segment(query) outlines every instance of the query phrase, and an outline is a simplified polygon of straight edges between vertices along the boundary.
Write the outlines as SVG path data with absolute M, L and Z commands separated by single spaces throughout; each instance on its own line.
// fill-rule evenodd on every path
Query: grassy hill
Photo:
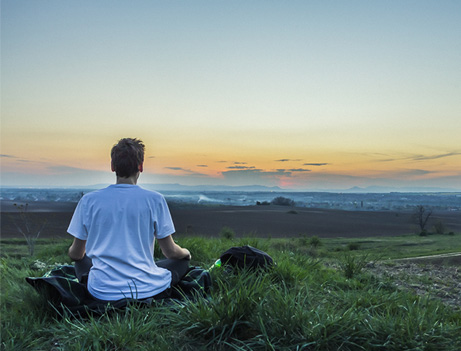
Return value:
M 356 239 L 319 239 L 315 237 L 302 237 L 291 239 L 252 238 L 234 239 L 229 233 L 220 238 L 184 238 L 178 243 L 191 250 L 193 257 L 192 264 L 206 268 L 212 266 L 221 253 L 232 246 L 251 245 L 269 253 L 278 264 L 269 273 L 261 274 L 246 271 L 229 273 L 216 268 L 212 270 L 213 286 L 208 298 L 171 306 L 132 307 L 112 314 L 82 320 L 66 316 L 60 317 L 23 279 L 28 276 L 40 276 L 56 265 L 71 263 L 65 253 L 71 241 L 44 239 L 38 241 L 34 257 L 29 256 L 26 243 L 18 239 L 1 240 L 1 350 L 355 350 L 461 350 L 461 310 L 457 304 L 451 304 L 440 297 L 440 285 L 446 284 L 446 292 L 459 295 L 459 276 L 454 261 L 437 261 L 437 268 L 443 267 L 450 278 L 430 275 L 436 268 L 415 263 L 394 261 L 402 258 L 461 252 L 461 235 L 401 236 L 397 237 Z

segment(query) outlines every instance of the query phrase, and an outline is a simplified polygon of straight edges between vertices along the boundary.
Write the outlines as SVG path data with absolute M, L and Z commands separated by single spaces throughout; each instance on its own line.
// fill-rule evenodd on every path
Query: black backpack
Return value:
M 266 253 L 265 252 L 247 245 L 245 246 L 237 247 L 233 247 L 224 252 L 220 257 L 221 264 L 225 266 L 226 265 L 243 269 L 244 268 L 256 269 L 257 268 L 262 269 L 266 269 L 270 268 L 275 264 L 271 256 Z

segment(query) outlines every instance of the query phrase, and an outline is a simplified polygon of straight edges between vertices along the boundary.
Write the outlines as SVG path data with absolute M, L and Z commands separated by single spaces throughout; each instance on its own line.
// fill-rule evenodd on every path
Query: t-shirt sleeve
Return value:
M 157 217 L 155 223 L 155 234 L 156 238 L 161 239 L 166 237 L 174 233 L 175 231 L 174 225 L 172 219 L 168 206 L 164 197 L 162 196 L 158 204 L 156 214 L 157 212 Z
M 83 197 L 77 205 L 68 228 L 67 232 L 76 238 L 83 240 L 87 240 L 88 234 L 87 229 L 85 225 L 84 212 L 84 202 Z

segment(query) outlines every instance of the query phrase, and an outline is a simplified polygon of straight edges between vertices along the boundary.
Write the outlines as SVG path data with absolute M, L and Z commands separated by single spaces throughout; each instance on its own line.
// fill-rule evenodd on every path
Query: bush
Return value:
M 360 245 L 359 243 L 355 243 L 351 242 L 349 244 L 348 242 L 347 248 L 351 251 L 358 250 L 360 249 Z
M 271 202 L 272 205 L 285 206 L 294 206 L 295 204 L 294 200 L 290 199 L 291 198 L 286 198 L 282 196 L 281 196 L 274 198 Z
M 235 238 L 235 234 L 234 230 L 229 227 L 223 227 L 218 235 L 222 238 L 229 240 L 231 240 Z
M 346 254 L 343 258 L 340 263 L 340 267 L 344 274 L 346 278 L 350 279 L 354 277 L 355 275 L 360 273 L 365 266 L 367 265 L 368 261 L 368 255 L 362 256 L 357 256 L 349 254 Z
M 318 237 L 316 236 L 314 236 L 310 238 L 309 242 L 310 246 L 313 246 L 311 247 L 316 248 L 322 245 L 322 243 Z
M 445 227 L 442 221 L 438 220 L 434 225 L 434 232 L 437 234 L 444 234 L 445 232 Z
M 31 215 L 28 209 L 28 202 L 24 205 L 19 205 L 15 203 L 14 206 L 19 212 L 19 220 L 17 221 L 15 216 L 10 216 L 19 233 L 21 233 L 25 239 L 27 243 L 29 251 L 30 256 L 33 256 L 35 252 L 35 246 L 40 235 L 46 224 L 46 220 L 40 223 L 37 222 Z

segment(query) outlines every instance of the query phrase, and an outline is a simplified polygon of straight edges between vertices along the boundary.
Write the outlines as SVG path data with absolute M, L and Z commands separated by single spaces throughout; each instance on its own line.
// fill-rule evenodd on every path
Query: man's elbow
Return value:
M 69 248 L 68 253 L 69 258 L 73 261 L 78 261 L 84 258 L 85 254 L 85 252 L 81 253 L 74 252 L 76 251 L 71 249 L 73 247 Z

